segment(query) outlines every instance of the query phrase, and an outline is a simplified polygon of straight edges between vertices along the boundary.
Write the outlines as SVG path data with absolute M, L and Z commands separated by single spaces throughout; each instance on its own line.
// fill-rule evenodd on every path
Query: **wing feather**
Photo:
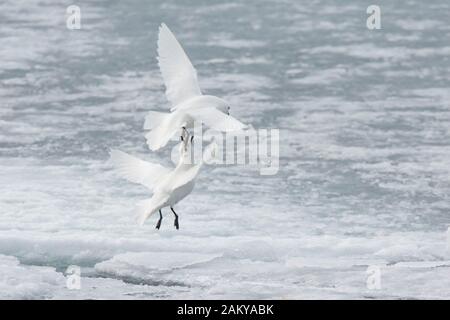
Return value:
M 186 111 L 191 117 L 204 123 L 209 127 L 216 130 L 226 132 L 240 130 L 245 129 L 247 126 L 238 120 L 231 116 L 226 114 L 215 108 L 211 107 L 204 107 L 200 108 L 193 108 Z
M 110 154 L 111 160 L 115 167 L 119 175 L 128 180 L 135 183 L 141 184 L 152 190 L 161 178 L 171 171 L 167 168 L 166 168 L 161 165 L 147 162 L 130 155 L 124 152 L 117 150 L 111 150 Z
M 175 106 L 186 100 L 195 96 L 201 95 L 201 92 L 198 83 L 196 71 L 182 47 L 168 27 L 164 23 L 159 27 L 158 50 L 158 60 L 160 69 L 166 88 L 166 95 L 169 101 Z

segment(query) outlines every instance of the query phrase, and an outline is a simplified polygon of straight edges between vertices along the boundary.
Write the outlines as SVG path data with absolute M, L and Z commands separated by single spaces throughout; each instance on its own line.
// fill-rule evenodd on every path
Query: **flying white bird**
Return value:
M 184 129 L 181 136 L 180 153 L 180 158 L 176 167 L 172 170 L 161 165 L 147 162 L 137 158 L 118 150 L 111 150 L 110 154 L 112 162 L 116 167 L 119 174 L 124 178 L 132 182 L 142 184 L 152 191 L 153 195 L 150 199 L 141 201 L 137 207 L 138 221 L 141 226 L 149 216 L 158 211 L 160 216 L 155 229 L 160 229 L 162 218 L 162 214 L 161 209 L 169 206 L 175 217 L 174 226 L 179 230 L 178 216 L 172 207 L 192 192 L 195 184 L 195 179 L 203 162 L 193 163 L 191 156 L 193 137 Z M 212 159 L 215 155 L 217 145 L 214 141 L 204 149 L 203 160 Z
M 146 136 L 148 146 L 153 151 L 165 146 L 173 135 L 182 127 L 189 128 L 193 127 L 195 120 L 203 123 L 207 126 L 214 129 L 225 132 L 239 130 L 246 128 L 244 124 L 229 115 L 230 108 L 228 103 L 224 100 L 215 96 L 207 95 L 202 95 L 198 83 L 196 71 L 182 47 L 168 27 L 164 23 L 159 27 L 158 50 L 158 60 L 160 69 L 166 88 L 166 94 L 167 98 L 172 105 L 169 113 L 150 111 L 146 117 L 144 125 L 144 129 L 151 130 Z

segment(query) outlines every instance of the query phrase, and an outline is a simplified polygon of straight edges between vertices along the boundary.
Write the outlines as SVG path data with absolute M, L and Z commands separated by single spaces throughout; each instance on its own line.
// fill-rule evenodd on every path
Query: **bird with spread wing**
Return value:
M 145 135 L 149 148 L 153 151 L 157 150 L 165 146 L 168 142 L 182 127 L 187 128 L 193 127 L 195 121 L 200 122 L 213 129 L 225 132 L 241 130 L 247 128 L 244 124 L 229 115 L 230 106 L 225 100 L 211 95 L 203 95 L 199 87 L 197 77 L 197 73 L 191 62 L 182 47 L 168 27 L 164 23 L 159 27 L 158 48 L 158 60 L 160 69 L 166 88 L 166 96 L 172 106 L 169 113 L 154 111 L 150 111 L 146 117 L 144 125 L 144 129 L 150 131 Z
M 160 229 L 162 218 L 161 208 L 169 207 L 175 216 L 174 224 L 177 230 L 179 227 L 178 216 L 173 207 L 193 191 L 195 180 L 204 160 L 207 161 L 215 157 L 217 145 L 214 141 L 206 147 L 203 154 L 202 160 L 195 163 L 191 160 L 191 153 L 194 137 L 190 135 L 188 131 L 184 129 L 181 136 L 181 142 L 179 147 L 180 153 L 180 157 L 177 166 L 172 170 L 161 165 L 144 161 L 119 150 L 111 150 L 110 154 L 111 160 L 120 176 L 132 182 L 140 184 L 148 188 L 153 194 L 151 198 L 140 202 L 137 207 L 138 222 L 141 225 L 153 214 L 159 211 L 160 217 L 155 228 Z

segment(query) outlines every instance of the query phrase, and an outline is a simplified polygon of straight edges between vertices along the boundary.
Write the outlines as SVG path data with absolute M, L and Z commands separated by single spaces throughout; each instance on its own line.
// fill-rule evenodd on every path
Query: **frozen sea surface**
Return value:
M 69 298 L 154 299 L 179 298 L 389 298 L 450 298 L 450 87 L 450 3 L 446 1 L 377 1 L 382 9 L 382 30 L 369 31 L 366 27 L 366 4 L 360 1 L 240 1 L 218 2 L 206 0 L 193 7 L 186 1 L 81 1 L 82 30 L 67 30 L 65 20 L 66 6 L 73 4 L 54 0 L 20 1 L 2 0 L 0 10 L 0 298 Z M 177 206 L 181 229 L 176 231 L 169 213 L 160 231 L 155 231 L 156 216 L 139 229 L 132 213 L 135 203 L 148 196 L 146 189 L 117 178 L 107 160 L 111 146 L 142 157 L 168 163 L 168 150 L 150 155 L 141 130 L 145 113 L 152 108 L 164 110 L 168 107 L 155 57 L 158 24 L 166 22 L 176 34 L 197 67 L 202 91 L 227 98 L 232 104 L 232 114 L 257 128 L 277 128 L 281 129 L 280 170 L 275 176 L 260 176 L 258 171 L 243 166 L 207 167 L 201 173 L 194 193 Z M 67 290 L 65 271 L 70 264 L 82 267 L 81 290 Z M 374 291 L 366 286 L 368 266 L 380 267 L 380 289 Z

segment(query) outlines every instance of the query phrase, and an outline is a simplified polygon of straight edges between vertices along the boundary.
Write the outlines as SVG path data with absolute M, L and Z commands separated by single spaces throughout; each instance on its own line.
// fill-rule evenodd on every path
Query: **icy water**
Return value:
M 50 0 L 26 1 L 2 0 L 0 10 L 0 298 L 111 298 L 116 299 L 225 298 L 370 298 L 450 298 L 450 144 L 450 1 L 378 1 L 382 11 L 382 31 L 366 29 L 366 1 L 230 1 L 225 4 L 208 0 L 193 6 L 186 1 L 76 1 L 81 9 L 82 30 L 67 30 L 64 11 L 72 2 Z M 218 95 L 232 102 L 232 115 L 257 128 L 280 128 L 280 170 L 276 176 L 262 176 L 252 168 L 237 166 L 203 168 L 194 192 L 175 208 L 180 215 L 180 231 L 175 230 L 168 210 L 160 231 L 154 229 L 157 217 L 152 217 L 142 228 L 136 225 L 133 214 L 134 203 L 149 196 L 147 189 L 118 178 L 107 161 L 109 148 L 117 148 L 141 157 L 168 164 L 168 149 L 152 155 L 146 147 L 142 126 L 147 110 L 168 108 L 156 60 L 157 29 L 164 21 L 175 33 L 196 66 L 203 92 Z M 67 290 L 65 272 L 68 265 L 81 266 L 81 290 Z M 379 268 L 379 289 L 367 288 L 368 266 Z

